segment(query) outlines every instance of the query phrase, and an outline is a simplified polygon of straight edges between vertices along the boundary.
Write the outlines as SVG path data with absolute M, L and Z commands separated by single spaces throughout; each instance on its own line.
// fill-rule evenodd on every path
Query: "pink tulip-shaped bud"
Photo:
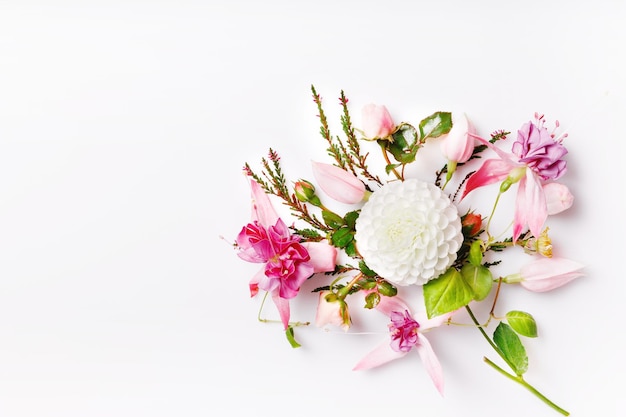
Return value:
M 574 198 L 567 186 L 554 182 L 542 185 L 543 191 L 546 197 L 547 209 L 548 215 L 553 215 L 561 212 L 571 207 L 573 203 Z
M 368 104 L 362 108 L 362 129 L 367 139 L 387 138 L 394 130 L 396 126 L 387 109 L 384 105 Z
M 510 283 L 520 283 L 521 286 L 531 291 L 538 292 L 546 292 L 562 286 L 584 274 L 580 271 L 584 266 L 572 260 L 561 258 L 542 258 L 522 267 L 520 273 L 505 277 L 505 282 Z
M 457 116 L 456 113 L 453 117 L 453 126 L 441 143 L 441 150 L 444 156 L 448 161 L 452 161 L 458 163 L 463 163 L 468 161 L 472 155 L 474 149 L 475 141 L 472 135 L 475 134 L 475 130 L 465 114 Z
M 345 170 L 333 165 L 315 162 L 312 162 L 313 173 L 321 189 L 330 197 L 339 202 L 347 204 L 355 204 L 361 202 L 365 195 L 365 187 L 362 181 L 351 173 Z
M 333 293 L 329 291 L 321 291 L 319 296 L 318 307 L 315 322 L 316 327 L 323 327 L 328 324 L 340 327 L 345 331 L 349 329 L 351 322 L 346 302 L 340 299 Z

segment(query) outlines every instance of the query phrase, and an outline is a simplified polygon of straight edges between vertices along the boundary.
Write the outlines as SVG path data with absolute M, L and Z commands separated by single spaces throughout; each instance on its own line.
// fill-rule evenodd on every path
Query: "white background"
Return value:
M 351 372 L 352 365 L 379 341 L 380 335 L 329 334 L 313 327 L 297 330 L 302 349 L 291 350 L 277 325 L 257 323 L 258 299 L 249 299 L 247 283 L 258 267 L 239 260 L 229 244 L 249 218 L 249 190 L 240 169 L 246 161 L 255 166 L 270 146 L 281 152 L 289 179 L 311 178 L 309 160 L 325 158 L 309 87 L 315 84 L 335 127 L 340 115 L 336 99 L 343 88 L 357 120 L 361 105 L 371 102 L 386 104 L 397 121 L 416 122 L 436 110 L 465 111 L 484 136 L 496 129 L 515 130 L 538 110 L 567 129 L 569 171 L 563 179 L 577 197 L 573 209 L 549 221 L 556 253 L 585 263 L 586 276 L 553 293 L 508 292 L 500 307 L 528 310 L 539 320 L 540 337 L 526 342 L 531 364 L 527 379 L 576 416 L 623 416 L 624 335 L 623 324 L 624 275 L 623 118 L 625 108 L 624 1 L 510 2 L 488 1 L 386 2 L 184 1 L 0 1 L 0 416 L 158 416 L 299 415 L 558 416 L 526 391 L 483 364 L 482 356 L 495 356 L 476 330 L 462 327 L 433 332 L 430 339 L 445 369 L 446 397 L 437 395 L 416 354 L 372 372 Z M 313 320 L 314 310 L 294 306 L 295 319 Z M 270 303 L 264 314 L 276 315 Z

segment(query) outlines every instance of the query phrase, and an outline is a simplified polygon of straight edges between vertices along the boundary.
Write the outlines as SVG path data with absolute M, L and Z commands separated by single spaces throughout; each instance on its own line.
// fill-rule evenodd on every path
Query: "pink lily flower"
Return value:
M 363 131 L 367 139 L 386 138 L 393 132 L 396 126 L 392 118 L 387 109 L 384 105 L 368 104 L 362 108 L 362 117 Z
M 558 178 L 566 172 L 566 162 L 561 158 L 568 152 L 560 142 L 565 135 L 555 141 L 554 134 L 549 132 L 543 126 L 543 116 L 536 116 L 537 123 L 527 122 L 518 132 L 518 137 L 512 148 L 513 154 L 506 153 L 486 140 L 477 136 L 475 138 L 495 152 L 501 159 L 488 159 L 468 180 L 463 194 L 463 198 L 472 191 L 477 188 L 497 182 L 503 181 L 504 190 L 514 183 L 519 182 L 515 208 L 513 231 L 513 242 L 518 239 L 526 225 L 534 236 L 539 236 L 548 214 L 546 195 L 541 183 L 546 180 Z
M 584 275 L 581 271 L 583 265 L 577 262 L 563 258 L 541 258 L 521 268 L 520 273 L 511 275 L 505 278 L 505 282 L 510 283 L 520 283 L 521 286 L 528 290 L 536 292 L 546 292 L 562 286 L 575 279 Z
M 429 375 L 438 391 L 443 395 L 444 382 L 442 368 L 429 342 L 422 333 L 446 322 L 453 313 L 448 313 L 431 319 L 427 318 L 425 312 L 416 314 L 416 319 L 412 317 L 408 306 L 399 296 L 392 297 L 382 297 L 376 309 L 389 316 L 391 321 L 389 326 L 391 341 L 387 339 L 358 362 L 352 370 L 364 370 L 373 368 L 402 357 L 409 353 L 415 347 Z
M 243 227 L 236 240 L 239 249 L 238 256 L 245 261 L 264 264 L 263 268 L 249 281 L 251 296 L 255 296 L 260 289 L 269 292 L 278 310 L 285 329 L 288 329 L 290 313 L 289 300 L 297 295 L 302 283 L 314 273 L 334 270 L 337 253 L 336 249 L 325 242 L 306 242 L 300 243 L 300 237 L 290 233 L 288 228 L 278 216 L 269 199 L 257 182 L 251 180 L 252 202 L 252 222 Z
M 355 204 L 361 202 L 365 195 L 366 190 L 364 183 L 351 173 L 345 170 L 333 165 L 322 163 L 312 161 L 312 170 L 317 182 L 322 190 L 330 197 L 339 202 L 347 204 Z

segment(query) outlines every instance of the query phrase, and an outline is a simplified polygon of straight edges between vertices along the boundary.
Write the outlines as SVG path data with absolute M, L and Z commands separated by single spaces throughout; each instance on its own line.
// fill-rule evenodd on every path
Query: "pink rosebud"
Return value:
M 390 115 L 386 107 L 383 105 L 368 104 L 362 108 L 362 123 L 363 127 L 362 129 L 365 135 L 368 139 L 385 138 L 389 136 L 395 129 L 395 124 Z
M 505 282 L 512 283 L 519 282 L 521 286 L 531 291 L 538 292 L 546 292 L 562 286 L 576 278 L 584 274 L 580 272 L 583 266 L 577 262 L 562 258 L 541 258 L 521 268 L 520 273 L 505 278 Z
M 319 296 L 318 307 L 315 322 L 316 327 L 323 327 L 328 324 L 340 327 L 345 331 L 348 331 L 350 324 L 350 317 L 348 313 L 347 305 L 344 301 L 337 298 L 336 295 L 329 291 L 321 291 Z
M 453 115 L 453 125 L 450 131 L 445 137 L 441 143 L 441 150 L 444 156 L 447 160 L 459 163 L 463 163 L 468 161 L 472 155 L 474 148 L 474 137 L 471 135 L 475 134 L 475 130 L 465 114 L 459 116 Z
M 339 202 L 347 204 L 355 204 L 362 201 L 366 191 L 363 182 L 351 173 L 333 165 L 315 162 L 312 162 L 313 173 L 321 189 L 330 197 Z
M 574 198 L 567 186 L 555 182 L 542 185 L 546 199 L 548 215 L 553 215 L 561 212 L 571 207 L 573 203 Z

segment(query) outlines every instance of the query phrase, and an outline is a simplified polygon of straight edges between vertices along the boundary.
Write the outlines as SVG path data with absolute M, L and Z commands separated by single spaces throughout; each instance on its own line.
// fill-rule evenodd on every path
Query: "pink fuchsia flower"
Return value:
M 474 138 L 475 130 L 465 114 L 459 116 L 453 115 L 453 124 L 451 129 L 441 142 L 441 150 L 444 156 L 448 161 L 448 172 L 454 171 L 457 163 L 463 163 L 468 161 L 472 155 L 474 148 L 475 140 Z
M 363 182 L 350 172 L 333 165 L 316 162 L 312 162 L 312 170 L 317 182 L 322 190 L 330 197 L 339 202 L 347 204 L 355 204 L 361 202 L 365 196 L 366 190 Z
M 581 271 L 583 265 L 571 260 L 560 258 L 542 258 L 522 267 L 519 273 L 505 277 L 504 281 L 508 283 L 520 283 L 520 285 L 528 290 L 536 292 L 546 292 L 562 286 L 566 284 L 574 279 L 584 275 Z
M 321 291 L 319 297 L 315 323 L 316 327 L 323 327 L 328 324 L 340 327 L 345 331 L 348 331 L 351 321 L 348 311 L 348 307 L 346 302 L 338 298 L 330 291 Z
M 362 108 L 362 129 L 367 139 L 387 138 L 394 130 L 396 126 L 387 109 L 384 105 L 368 104 Z
M 382 297 L 376 309 L 389 317 L 392 322 L 388 325 L 391 336 L 359 361 L 353 370 L 365 370 L 377 367 L 391 361 L 406 356 L 413 348 L 417 351 L 429 375 L 438 391 L 443 395 L 444 380 L 442 368 L 429 342 L 423 333 L 448 321 L 453 313 L 444 314 L 428 320 L 425 313 L 420 313 L 413 317 L 407 304 L 399 297 L 394 297 Z
M 565 161 L 559 162 L 561 157 L 568 153 L 565 149 L 543 125 L 543 116 L 536 116 L 538 124 L 529 123 L 534 127 L 525 124 L 518 133 L 518 138 L 513 147 L 515 154 L 506 153 L 485 139 L 475 136 L 476 139 L 494 151 L 501 158 L 486 160 L 483 164 L 468 180 L 463 194 L 463 198 L 472 191 L 477 188 L 497 182 L 502 181 L 501 191 L 506 191 L 512 184 L 519 182 L 516 199 L 513 229 L 513 242 L 518 239 L 526 225 L 534 236 L 539 236 L 548 214 L 548 210 L 545 193 L 542 184 L 542 180 L 559 178 L 566 170 Z M 547 143 L 548 139 L 555 143 Z
M 256 181 L 251 181 L 252 199 L 252 222 L 243 227 L 236 240 L 237 245 L 240 250 L 238 256 L 245 261 L 264 264 L 263 268 L 250 281 L 251 296 L 255 296 L 259 289 L 269 292 L 278 310 L 285 329 L 288 327 L 290 313 L 289 300 L 297 295 L 300 287 L 304 281 L 314 273 L 334 270 L 337 252 L 335 248 L 325 242 L 308 242 L 300 243 L 300 237 L 291 234 L 283 221 L 279 218 L 267 196 Z
M 542 188 L 546 198 L 547 208 L 548 215 L 552 215 L 557 214 L 571 207 L 573 203 L 574 198 L 567 186 L 554 182 L 551 183 L 543 184 Z

